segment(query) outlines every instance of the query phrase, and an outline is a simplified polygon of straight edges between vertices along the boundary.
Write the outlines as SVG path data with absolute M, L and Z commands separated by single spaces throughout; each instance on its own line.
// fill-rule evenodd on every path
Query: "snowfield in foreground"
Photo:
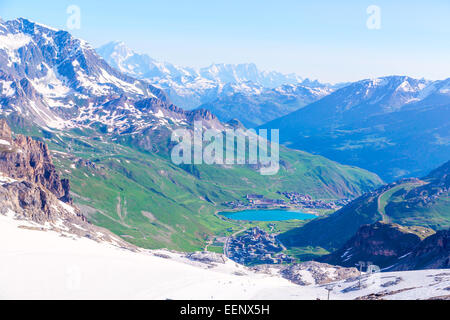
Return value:
M 134 252 L 84 238 L 68 235 L 62 235 L 53 231 L 37 231 L 30 222 L 16 220 L 11 217 L 0 215 L 0 299 L 7 299 L 327 299 L 326 286 L 298 286 L 279 276 L 254 272 L 229 260 L 224 263 L 210 264 L 188 260 L 182 254 L 159 250 L 153 251 Z M 384 299 L 420 299 L 450 295 L 450 270 L 427 270 L 420 271 L 384 273 L 363 279 L 361 290 L 356 279 L 334 283 L 331 299 L 353 299 L 376 293 Z

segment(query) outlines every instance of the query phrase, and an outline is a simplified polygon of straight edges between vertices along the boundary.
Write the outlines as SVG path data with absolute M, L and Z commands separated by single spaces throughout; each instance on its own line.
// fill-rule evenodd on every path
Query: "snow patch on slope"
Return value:
M 17 55 L 17 50 L 27 45 L 32 41 L 31 37 L 21 33 L 13 34 L 8 34 L 4 35 L 0 35 L 0 48 L 6 51 L 8 55 L 9 62 L 7 67 L 12 67 L 13 63 L 20 63 L 20 59 Z

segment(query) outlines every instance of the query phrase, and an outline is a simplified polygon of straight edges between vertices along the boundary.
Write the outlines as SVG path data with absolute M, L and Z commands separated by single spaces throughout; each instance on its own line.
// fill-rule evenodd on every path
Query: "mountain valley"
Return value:
M 133 244 L 149 248 L 166 248 L 190 251 L 203 248 L 211 235 L 227 235 L 228 229 L 236 227 L 236 222 L 225 221 L 214 214 L 226 208 L 221 203 L 240 200 L 247 194 L 257 192 L 274 199 L 281 196 L 276 192 L 293 191 L 309 194 L 317 198 L 335 199 L 355 197 L 383 183 L 375 174 L 354 167 L 343 166 L 319 156 L 283 148 L 280 152 L 280 170 L 275 176 L 262 177 L 256 168 L 248 165 L 225 166 L 221 165 L 174 165 L 169 156 L 173 145 L 170 139 L 173 131 L 181 128 L 192 130 L 193 122 L 198 121 L 205 127 L 222 131 L 233 128 L 234 123 L 223 123 L 208 111 L 202 109 L 186 111 L 174 105 L 163 91 L 142 80 L 137 80 L 111 67 L 85 42 L 74 38 L 69 33 L 52 29 L 25 19 L 18 19 L 2 23 L 0 31 L 12 44 L 0 51 L 0 83 L 2 90 L 2 114 L 15 133 L 27 134 L 46 143 L 53 154 L 56 166 L 64 177 L 71 180 L 74 201 L 91 221 L 112 231 Z

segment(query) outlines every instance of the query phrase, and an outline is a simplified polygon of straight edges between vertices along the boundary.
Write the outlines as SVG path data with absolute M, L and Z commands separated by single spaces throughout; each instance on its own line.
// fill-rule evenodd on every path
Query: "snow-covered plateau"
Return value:
M 160 250 L 155 251 L 141 250 L 134 251 L 109 244 L 37 227 L 33 223 L 23 220 L 17 220 L 11 215 L 0 215 L 0 279 L 0 299 L 7 299 L 239 299 L 327 299 L 329 285 L 321 285 L 299 286 L 283 278 L 275 272 L 258 273 L 224 258 L 223 262 L 209 263 L 190 260 L 184 254 Z M 362 278 L 361 290 L 357 278 L 333 283 L 329 299 L 348 299 L 376 297 L 386 299 L 425 299 L 450 295 L 450 270 L 425 270 L 418 271 L 383 273 Z

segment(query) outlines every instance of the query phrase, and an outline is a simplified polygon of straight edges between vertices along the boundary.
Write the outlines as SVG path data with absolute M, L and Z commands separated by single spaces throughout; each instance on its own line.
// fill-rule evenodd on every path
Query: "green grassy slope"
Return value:
M 421 226 L 438 230 L 450 227 L 450 200 L 449 191 L 450 181 L 448 173 L 450 162 L 449 162 L 421 180 L 415 179 L 404 180 L 384 186 L 373 192 L 368 193 L 355 200 L 345 207 L 330 216 L 314 220 L 300 227 L 287 231 L 279 236 L 280 240 L 291 249 L 296 248 L 311 247 L 322 248 L 331 251 L 340 247 L 355 234 L 361 225 L 374 223 L 378 221 L 391 222 L 406 226 Z
M 380 179 L 375 175 L 361 169 L 337 164 L 322 157 L 283 148 L 281 152 L 281 170 L 276 176 L 263 176 L 257 171 L 245 166 L 176 166 L 168 158 L 165 152 L 145 152 L 124 140 L 118 142 L 97 131 L 86 129 L 77 129 L 70 132 L 58 133 L 41 132 L 35 135 L 46 142 L 53 151 L 55 164 L 66 178 L 70 179 L 74 200 L 93 223 L 108 228 L 128 241 L 145 248 L 165 248 L 188 251 L 203 249 L 209 237 L 230 234 L 230 229 L 242 228 L 242 222 L 234 222 L 217 216 L 216 212 L 223 210 L 222 202 L 241 200 L 247 193 L 260 193 L 272 198 L 281 198 L 277 191 L 295 191 L 310 194 L 317 198 L 332 199 L 357 195 L 380 184 Z
M 410 226 L 416 225 L 428 227 L 437 230 L 445 229 L 450 227 L 450 197 L 448 193 L 441 195 L 434 200 L 432 204 L 426 204 L 414 201 L 418 199 L 409 200 L 405 197 L 408 193 L 408 189 L 400 189 L 390 197 L 385 208 L 386 213 L 393 221 Z

